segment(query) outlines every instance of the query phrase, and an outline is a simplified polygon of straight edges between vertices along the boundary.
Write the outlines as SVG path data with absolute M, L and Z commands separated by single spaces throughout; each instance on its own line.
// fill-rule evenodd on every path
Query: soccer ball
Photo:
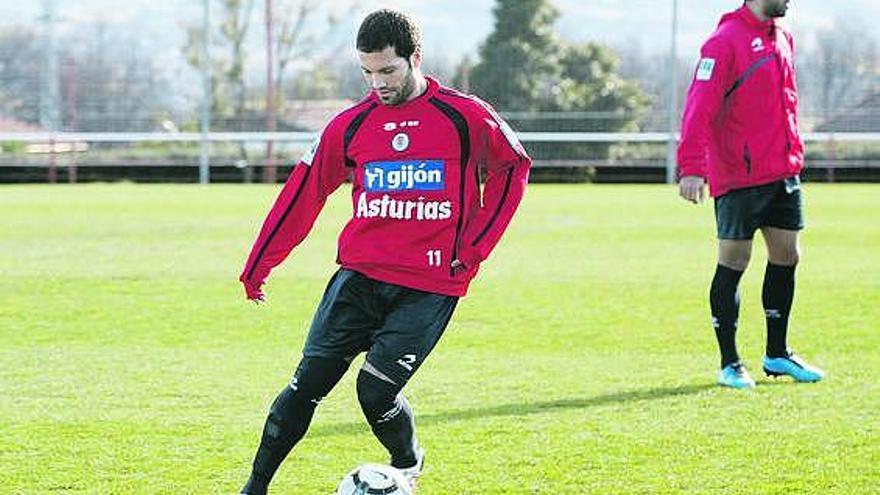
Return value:
M 372 464 L 366 464 L 358 467 L 347 474 L 340 483 L 336 491 L 336 495 L 412 495 L 412 488 L 402 473 L 397 469 L 388 465 Z

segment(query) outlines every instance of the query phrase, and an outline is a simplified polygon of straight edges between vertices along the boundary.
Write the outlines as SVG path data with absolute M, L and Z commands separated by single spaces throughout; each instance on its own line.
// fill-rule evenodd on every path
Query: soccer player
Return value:
M 756 230 L 761 230 L 768 252 L 768 263 L 765 270 L 762 299 L 766 317 L 767 335 L 763 369 L 770 376 L 788 375 L 800 382 L 815 382 L 823 379 L 823 372 L 793 353 L 787 346 L 787 330 L 795 286 L 795 270 L 799 259 L 798 232 L 803 228 L 801 190 L 799 175 L 803 167 L 804 149 L 797 122 L 797 97 L 792 36 L 777 25 L 776 20 L 786 14 L 788 0 L 747 0 L 742 7 L 723 16 L 715 32 L 702 47 L 700 60 L 690 87 L 683 117 L 681 142 L 677 152 L 680 197 L 694 203 L 703 201 L 705 180 L 715 201 L 718 246 L 718 261 L 710 292 L 712 321 L 721 352 L 721 369 L 718 375 L 718 384 L 736 388 L 752 388 L 755 384 L 740 360 L 735 341 L 739 309 L 738 284 L 751 256 L 752 239 Z
M 411 483 L 421 474 L 425 454 L 416 437 L 412 410 L 401 392 L 438 342 L 458 302 L 507 227 L 524 193 L 531 161 L 511 129 L 485 102 L 445 87 L 421 73 L 420 29 L 407 15 L 393 10 L 378 10 L 365 17 L 357 35 L 358 56 L 370 93 L 360 102 L 334 117 L 313 147 L 294 168 L 261 229 L 240 278 L 249 300 L 264 302 L 263 284 L 270 272 L 305 238 L 328 196 L 351 177 L 353 215 L 339 236 L 337 261 L 342 267 L 333 275 L 314 316 L 299 365 L 291 379 L 271 405 L 251 474 L 241 493 L 263 495 L 283 459 L 306 432 L 317 405 L 342 377 L 357 354 L 367 352 L 357 378 L 357 396 L 370 428 L 389 453 L 392 465 L 402 470 Z M 481 172 L 487 175 L 481 192 Z

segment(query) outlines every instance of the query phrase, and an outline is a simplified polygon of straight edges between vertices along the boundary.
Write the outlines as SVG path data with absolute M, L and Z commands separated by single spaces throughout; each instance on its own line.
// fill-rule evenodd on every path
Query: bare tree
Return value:
M 148 131 L 156 129 L 160 124 L 161 117 L 173 113 L 172 87 L 148 49 L 133 41 L 129 33 L 108 30 L 106 24 L 98 23 L 94 29 L 80 29 L 59 39 L 58 59 L 64 61 L 58 84 L 64 88 L 57 103 L 59 115 L 66 124 L 65 129 L 83 131 Z M 0 115 L 35 125 L 39 122 L 40 79 L 47 76 L 41 72 L 41 58 L 39 38 L 34 32 L 21 28 L 0 31 Z
M 212 56 L 212 66 L 214 99 L 212 110 L 215 114 L 240 120 L 243 116 L 247 102 L 247 87 L 245 75 L 245 68 L 247 61 L 246 42 L 252 16 L 254 0 L 216 0 L 221 7 L 217 32 L 209 33 L 209 42 L 212 47 L 226 53 L 220 56 Z M 204 68 L 205 61 L 201 60 L 201 44 L 205 34 L 200 27 L 190 26 L 187 30 L 187 38 L 183 51 L 188 63 L 195 68 L 200 70 Z M 231 107 L 226 103 L 228 99 L 234 103 Z
M 352 2 L 338 13 L 330 12 L 320 33 L 308 29 L 311 25 L 310 19 L 317 15 L 320 2 L 316 0 L 281 1 L 278 30 L 275 50 L 277 57 L 274 86 L 278 92 L 283 92 L 285 80 L 294 61 L 328 57 L 333 56 L 341 50 L 346 42 L 338 39 L 336 35 L 341 25 L 352 17 L 358 6 L 356 2 Z
M 41 67 L 40 48 L 38 34 L 26 28 L 15 28 L 0 31 L 0 115 L 16 119 L 33 124 L 38 122 L 39 91 L 38 92 Z
M 839 113 L 844 112 L 872 92 L 877 90 L 880 66 L 877 55 L 878 49 L 876 41 L 868 33 L 870 29 L 857 23 L 838 21 L 835 28 L 823 30 L 818 33 L 816 46 L 811 50 L 799 52 L 796 60 L 802 69 L 798 73 L 804 107 L 819 115 L 823 121 L 827 121 Z
M 221 128 L 230 128 L 239 132 L 247 130 L 250 124 L 247 118 L 247 84 L 245 74 L 247 59 L 247 39 L 253 12 L 254 0 L 216 0 L 220 5 L 220 11 L 218 29 L 216 33 L 209 33 L 209 40 L 212 47 L 219 48 L 224 55 L 212 58 L 212 114 L 221 118 L 219 124 Z M 201 59 L 201 44 L 205 34 L 201 27 L 191 26 L 187 30 L 187 38 L 183 51 L 189 64 L 202 71 L 206 62 Z M 244 164 L 248 163 L 247 147 L 241 142 L 238 146 L 239 158 Z M 227 102 L 232 101 L 231 108 Z
M 237 126 L 239 131 L 243 130 L 244 123 L 242 122 L 247 102 L 247 87 L 245 77 L 245 66 L 246 60 L 245 43 L 251 20 L 254 0 L 223 0 L 224 9 L 220 31 L 229 46 L 230 51 L 230 58 L 224 74 L 234 96 L 234 115 L 238 120 Z

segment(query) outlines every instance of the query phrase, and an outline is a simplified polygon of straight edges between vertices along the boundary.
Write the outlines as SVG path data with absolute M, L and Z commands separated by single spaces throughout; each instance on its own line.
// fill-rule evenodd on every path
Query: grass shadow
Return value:
M 695 394 L 716 387 L 713 383 L 672 387 L 665 387 L 618 392 L 591 397 L 558 399 L 547 401 L 504 404 L 496 406 L 457 410 L 415 415 L 418 425 L 427 425 L 469 420 L 490 417 L 523 416 L 572 409 L 584 409 L 619 403 L 628 403 L 662 399 L 671 397 Z M 365 421 L 315 426 L 309 433 L 309 437 L 323 437 L 354 434 L 370 430 Z

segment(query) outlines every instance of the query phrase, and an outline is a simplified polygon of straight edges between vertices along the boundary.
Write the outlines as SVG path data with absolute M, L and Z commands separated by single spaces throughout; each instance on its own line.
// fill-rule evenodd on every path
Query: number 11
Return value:
M 428 258 L 428 266 L 441 266 L 441 250 L 428 250 L 426 254 Z

